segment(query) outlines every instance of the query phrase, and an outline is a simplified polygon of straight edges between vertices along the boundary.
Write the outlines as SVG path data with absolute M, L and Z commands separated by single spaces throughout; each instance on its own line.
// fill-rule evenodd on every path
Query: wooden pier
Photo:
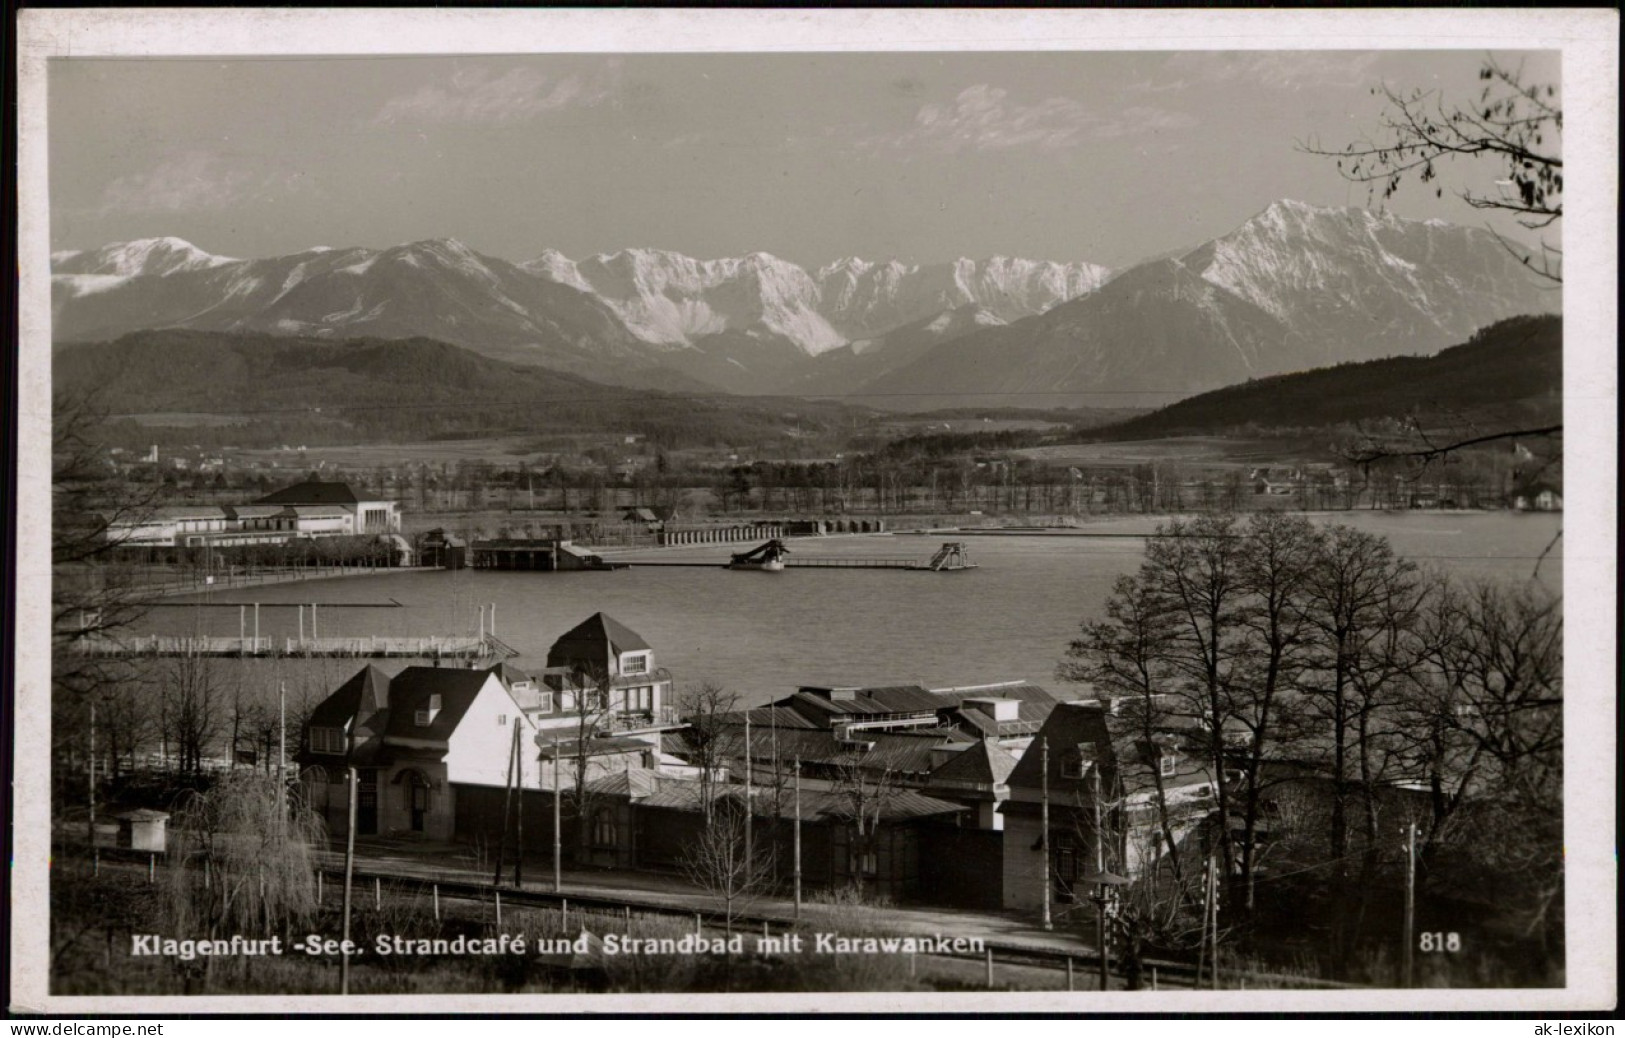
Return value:
M 472 660 L 514 658 L 519 652 L 488 633 L 482 636 L 436 636 L 414 637 L 371 636 L 353 637 L 257 637 L 138 635 L 118 638 L 96 635 L 80 638 L 75 645 L 84 655 L 120 657 L 224 657 L 265 658 L 286 657 L 415 658 Z

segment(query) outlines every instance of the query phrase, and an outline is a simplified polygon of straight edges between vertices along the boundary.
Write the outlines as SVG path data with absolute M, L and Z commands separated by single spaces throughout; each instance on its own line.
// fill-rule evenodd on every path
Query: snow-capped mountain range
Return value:
M 1045 406 L 1067 393 L 1108 392 L 1145 385 L 1195 392 L 1249 377 L 1345 360 L 1437 350 L 1504 316 L 1559 309 L 1558 293 L 1532 276 L 1486 231 L 1280 201 L 1219 239 L 1115 273 L 1097 265 L 1001 257 L 928 265 L 846 258 L 812 271 L 764 252 L 707 261 L 663 250 L 633 249 L 576 260 L 550 249 L 521 264 L 485 256 L 450 238 L 385 248 L 321 248 L 261 260 L 214 256 L 178 238 L 150 239 L 52 255 L 54 339 L 59 342 L 114 338 L 130 331 L 163 327 L 344 337 L 432 337 L 488 354 L 631 384 L 706 385 L 737 392 L 1001 394 L 1046 393 Z
M 1008 326 L 973 330 L 850 388 L 872 398 L 908 393 L 896 406 L 932 405 L 952 397 L 962 403 L 1100 403 L 1092 394 L 1116 394 L 1120 403 L 1153 405 L 1253 378 L 1350 361 L 1433 352 L 1466 340 L 1475 330 L 1510 316 L 1560 311 L 1558 287 L 1532 274 L 1493 233 L 1434 221 L 1416 222 L 1354 208 L 1321 208 L 1284 200 L 1272 205 L 1230 233 L 1183 253 L 1142 263 L 1119 273 L 1100 289 Z

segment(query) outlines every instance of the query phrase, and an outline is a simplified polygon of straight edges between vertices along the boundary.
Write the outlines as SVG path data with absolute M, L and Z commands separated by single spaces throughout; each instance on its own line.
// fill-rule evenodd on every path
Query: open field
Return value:
M 1336 459 L 1324 445 L 1282 439 L 1215 437 L 1172 437 L 1138 441 L 1072 444 L 1022 449 L 1015 454 L 1046 464 L 1079 466 L 1116 466 L 1159 463 L 1219 467 L 1331 462 Z
M 480 461 L 502 462 L 508 464 L 545 462 L 552 454 L 535 449 L 532 437 L 517 436 L 458 440 L 365 444 L 311 447 L 300 450 L 262 449 L 241 449 L 231 453 L 244 462 L 258 465 L 296 468 L 313 467 L 322 462 L 343 468 L 360 468 L 425 463 L 432 464 Z

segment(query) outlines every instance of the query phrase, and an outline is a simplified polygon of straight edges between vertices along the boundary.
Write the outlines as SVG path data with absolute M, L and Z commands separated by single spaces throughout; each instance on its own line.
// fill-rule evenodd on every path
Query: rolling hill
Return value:
M 768 442 L 851 421 L 851 410 L 840 405 L 677 394 L 603 385 L 575 375 L 493 359 L 456 346 L 426 338 L 341 340 L 178 330 L 132 333 L 110 342 L 67 344 L 54 350 L 54 389 L 61 394 L 93 394 L 99 408 L 113 416 L 209 415 L 240 431 L 238 442 L 268 442 L 297 433 L 310 442 L 358 442 L 539 432 L 636 433 L 668 447 Z
M 1177 436 L 1211 436 L 1242 429 L 1314 428 L 1391 419 L 1447 422 L 1455 426 L 1476 423 L 1499 427 L 1540 426 L 1562 422 L 1562 319 L 1550 315 L 1512 318 L 1483 329 L 1466 342 L 1424 357 L 1394 357 L 1350 363 L 1248 381 L 1198 395 L 1126 421 L 1088 431 L 1092 439 L 1133 440 Z

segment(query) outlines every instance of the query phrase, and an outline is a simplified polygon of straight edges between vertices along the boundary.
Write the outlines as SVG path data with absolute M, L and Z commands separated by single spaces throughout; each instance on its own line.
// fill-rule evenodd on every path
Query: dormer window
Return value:
M 416 711 L 415 719 L 417 726 L 424 727 L 431 725 L 435 720 L 442 707 L 442 698 L 440 694 L 434 694 L 429 697 L 426 706 Z
M 621 673 L 629 675 L 646 674 L 650 668 L 650 656 L 646 653 L 626 655 L 623 659 Z
M 1061 764 L 1061 773 L 1064 778 L 1080 779 L 1084 777 L 1088 769 L 1094 762 L 1094 748 L 1089 744 L 1080 744 L 1063 754 Z
M 1164 777 L 1171 777 L 1176 774 L 1178 759 L 1176 755 L 1170 754 L 1164 754 L 1159 757 L 1159 767 L 1160 775 Z
M 334 727 L 313 727 L 309 729 L 310 747 L 312 753 L 339 755 L 345 752 L 345 742 L 343 729 Z

